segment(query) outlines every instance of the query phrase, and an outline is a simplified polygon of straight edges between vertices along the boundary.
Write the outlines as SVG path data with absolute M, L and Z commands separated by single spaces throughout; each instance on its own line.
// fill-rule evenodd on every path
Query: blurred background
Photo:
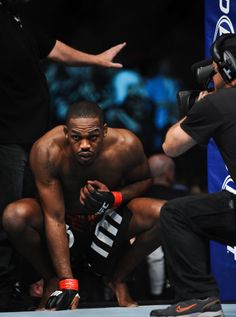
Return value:
M 198 89 L 196 82 L 190 69 L 192 64 L 204 58 L 204 0 L 190 2 L 186 0 L 179 2 L 172 0 L 148 0 L 144 1 L 106 0 L 32 0 L 26 7 L 26 14 L 35 23 L 42 27 L 51 35 L 80 50 L 96 54 L 105 50 L 114 45 L 126 41 L 127 45 L 117 58 L 125 67 L 121 70 L 107 70 L 96 68 L 73 68 L 63 67 L 56 64 L 45 64 L 45 69 L 49 84 L 51 96 L 52 125 L 63 123 L 65 114 L 69 104 L 81 99 L 97 101 L 104 110 L 106 120 L 110 126 L 128 128 L 138 135 L 142 139 L 147 156 L 162 151 L 161 146 L 166 131 L 170 125 L 178 120 L 178 107 L 175 93 L 180 90 L 193 89 Z M 206 160 L 205 149 L 197 147 L 175 160 L 177 167 L 177 180 L 187 186 L 199 185 L 202 190 L 206 190 Z

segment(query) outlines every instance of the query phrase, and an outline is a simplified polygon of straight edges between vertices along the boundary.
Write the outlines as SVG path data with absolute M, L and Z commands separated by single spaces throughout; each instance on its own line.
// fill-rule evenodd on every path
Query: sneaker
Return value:
M 174 317 L 178 316 L 193 317 L 224 317 L 220 301 L 220 299 L 216 297 L 209 297 L 203 300 L 199 299 L 194 299 L 188 300 L 184 302 L 180 302 L 176 304 L 170 306 L 165 309 L 157 310 L 153 310 L 150 312 L 150 316 L 165 317 Z

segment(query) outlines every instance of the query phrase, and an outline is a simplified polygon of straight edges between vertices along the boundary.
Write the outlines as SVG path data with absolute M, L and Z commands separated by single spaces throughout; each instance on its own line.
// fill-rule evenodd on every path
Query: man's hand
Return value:
M 95 180 L 96 181 L 88 181 L 86 185 L 81 189 L 80 194 L 80 200 L 81 204 L 83 204 L 88 211 L 89 212 L 91 212 L 95 214 L 102 214 L 109 209 L 119 207 L 122 202 L 122 194 L 119 192 L 111 192 L 107 187 L 107 186 L 100 182 Z
M 114 63 L 113 60 L 116 56 L 123 48 L 126 44 L 127 43 L 121 43 L 123 44 L 119 44 L 107 50 L 102 53 L 98 54 L 97 57 L 98 57 L 100 61 L 100 65 L 104 67 L 113 68 L 122 68 L 123 66 L 122 64 L 118 63 Z
M 205 90 L 206 91 L 201 91 L 199 94 L 198 99 L 197 97 L 197 101 L 199 101 L 205 97 L 206 96 L 213 93 L 213 91 L 209 91 Z
M 78 284 L 78 280 L 74 279 L 64 279 L 59 282 L 59 290 L 57 290 L 50 295 L 47 302 L 45 307 L 46 309 L 55 310 L 61 310 L 76 309 L 78 306 L 80 295 L 79 297 L 78 288 L 79 290 Z

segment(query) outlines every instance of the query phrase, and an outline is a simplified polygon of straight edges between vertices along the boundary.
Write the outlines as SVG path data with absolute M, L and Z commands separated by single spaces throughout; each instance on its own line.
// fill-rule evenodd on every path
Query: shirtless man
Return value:
M 147 190 L 152 183 L 147 160 L 141 143 L 135 135 L 127 130 L 110 128 L 103 122 L 102 112 L 97 104 L 90 102 L 80 102 L 71 106 L 68 113 L 66 125 L 57 126 L 38 140 L 33 146 L 30 159 L 40 199 L 23 199 L 9 205 L 5 210 L 3 220 L 4 227 L 16 249 L 26 257 L 44 278 L 44 292 L 40 307 L 55 310 L 76 308 L 78 304 L 78 284 L 73 275 L 70 259 L 70 248 L 78 239 L 80 234 L 87 233 L 86 238 L 82 237 L 79 242 L 85 244 L 89 259 L 97 271 L 106 277 L 108 284 L 114 291 L 120 306 L 134 306 L 138 305 L 130 297 L 125 281 L 127 274 L 131 272 L 138 263 L 159 246 L 159 211 L 165 201 L 148 198 L 141 198 L 142 194 Z M 135 242 L 127 247 L 128 242 L 135 236 Z M 69 247 L 67 231 L 69 233 Z

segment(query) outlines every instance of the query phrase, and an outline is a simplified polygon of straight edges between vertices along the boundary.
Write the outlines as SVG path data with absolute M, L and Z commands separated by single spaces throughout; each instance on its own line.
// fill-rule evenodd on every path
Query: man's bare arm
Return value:
M 121 68 L 123 64 L 113 62 L 113 60 L 126 44 L 126 43 L 119 44 L 99 54 L 95 55 L 82 52 L 67 45 L 57 40 L 55 45 L 48 57 L 49 59 L 66 64 L 72 66 L 100 66 L 110 68 Z
M 72 273 L 70 263 L 68 241 L 66 232 L 65 217 L 65 212 L 63 196 L 60 183 L 56 176 L 57 172 L 53 159 L 48 152 L 39 147 L 36 142 L 31 152 L 30 160 L 40 198 L 41 205 L 43 210 L 45 231 L 49 251 L 56 273 L 59 278 L 72 278 Z
M 132 141 L 129 145 L 130 152 L 128 156 L 129 160 L 127 166 L 127 170 L 124 175 L 126 183 L 126 185 L 119 190 L 122 192 L 123 201 L 126 202 L 145 193 L 152 184 L 152 180 L 148 162 L 147 158 L 144 152 L 142 144 L 139 139 L 135 136 L 133 136 Z
M 99 212 L 108 209 L 112 206 L 117 206 L 121 203 L 127 202 L 136 197 L 138 197 L 145 193 L 152 183 L 152 180 L 149 167 L 148 162 L 141 143 L 137 137 L 131 133 L 129 131 L 122 136 L 125 142 L 121 142 L 120 146 L 124 149 L 118 152 L 118 158 L 123 164 L 123 170 L 121 171 L 124 183 L 124 186 L 115 188 L 108 188 L 107 185 L 97 180 L 88 180 L 87 184 L 80 189 L 80 202 L 88 208 L 88 207 L 95 212 Z M 100 191 L 100 195 L 95 191 Z
M 184 121 L 186 117 L 184 117 L 184 118 L 172 126 L 167 132 L 164 143 L 163 143 L 162 147 L 166 155 L 170 156 L 171 157 L 176 157 L 182 154 L 198 143 L 181 128 L 180 124 Z

